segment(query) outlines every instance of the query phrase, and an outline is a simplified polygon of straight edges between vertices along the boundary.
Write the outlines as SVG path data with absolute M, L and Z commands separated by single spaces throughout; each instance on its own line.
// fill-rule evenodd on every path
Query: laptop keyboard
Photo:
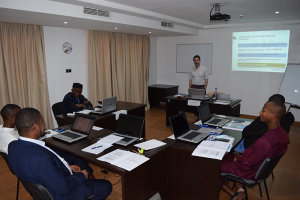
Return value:
M 223 120 L 221 119 L 213 119 L 213 120 L 208 123 L 214 124 L 217 124 L 221 121 Z
M 131 140 L 132 140 L 132 138 L 124 137 L 122 140 L 122 141 L 127 142 Z
M 201 134 L 202 133 L 196 132 L 191 132 L 191 133 L 183 137 L 183 138 L 188 139 L 192 139 Z
M 79 137 L 82 137 L 78 135 L 70 132 L 65 132 L 61 134 L 68 137 L 69 137 L 73 139 L 75 139 Z

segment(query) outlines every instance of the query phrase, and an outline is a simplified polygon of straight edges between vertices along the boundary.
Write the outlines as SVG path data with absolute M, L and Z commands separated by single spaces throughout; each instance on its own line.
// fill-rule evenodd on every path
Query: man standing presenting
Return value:
M 195 66 L 192 67 L 189 72 L 189 88 L 202 89 L 204 89 L 206 95 L 206 90 L 208 83 L 208 77 L 207 68 L 203 66 L 200 65 L 201 60 L 199 55 L 195 55 L 193 59 Z M 199 121 L 198 120 L 199 113 L 197 112 L 198 113 L 194 113 L 195 117 L 195 121 Z
M 81 94 L 82 92 L 83 85 L 79 83 L 73 83 L 73 86 L 71 90 L 72 91 L 67 94 L 66 94 L 63 100 L 61 110 L 62 114 L 64 114 L 76 112 L 80 111 L 84 109 L 93 109 L 93 105 Z
M 203 66 L 200 65 L 201 60 L 199 55 L 195 55 L 193 59 L 195 66 L 192 67 L 189 72 L 189 88 L 204 89 L 206 94 L 206 90 L 208 83 L 208 77 L 207 68 Z

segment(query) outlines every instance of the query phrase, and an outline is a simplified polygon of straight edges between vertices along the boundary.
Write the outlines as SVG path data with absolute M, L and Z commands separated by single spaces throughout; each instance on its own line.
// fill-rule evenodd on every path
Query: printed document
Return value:
M 151 140 L 147 140 L 149 141 L 144 142 L 134 145 L 135 146 L 139 148 L 143 148 L 144 150 L 148 150 L 152 149 L 165 145 L 166 143 L 153 139 Z
M 231 144 L 229 143 L 216 141 L 212 141 L 204 140 L 199 144 L 192 154 L 192 156 L 195 156 L 208 158 L 221 160 L 228 149 L 231 148 Z

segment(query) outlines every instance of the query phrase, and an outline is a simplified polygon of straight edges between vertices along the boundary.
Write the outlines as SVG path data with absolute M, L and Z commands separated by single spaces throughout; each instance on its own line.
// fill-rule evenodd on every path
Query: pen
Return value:
M 99 146 L 91 148 L 91 149 L 95 149 L 101 147 L 103 147 L 101 146 L 103 145 Z
M 133 150 L 132 151 L 134 152 L 138 154 L 139 154 L 137 151 Z

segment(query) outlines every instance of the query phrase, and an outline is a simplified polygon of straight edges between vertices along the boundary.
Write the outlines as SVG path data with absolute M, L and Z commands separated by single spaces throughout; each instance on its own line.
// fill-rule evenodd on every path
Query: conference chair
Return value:
M 281 158 L 284 154 L 283 155 L 276 157 L 270 158 L 266 158 L 260 166 L 255 176 L 256 181 L 251 180 L 247 179 L 244 179 L 236 175 L 228 173 L 221 173 L 221 175 L 223 178 L 221 186 L 228 180 L 242 184 L 244 186 L 242 186 L 245 192 L 245 194 L 246 200 L 248 200 L 247 187 L 252 188 L 257 185 L 259 185 L 260 195 L 262 198 L 262 193 L 260 184 L 263 180 L 264 182 L 265 189 L 266 191 L 267 199 L 270 200 L 269 197 L 266 181 L 266 180 L 273 171 L 276 166 Z
M 39 184 L 36 184 L 30 183 L 20 179 L 21 182 L 28 193 L 32 196 L 34 200 L 42 200 L 40 199 L 47 200 L 54 200 L 51 195 L 46 188 Z
M 54 116 L 60 115 L 61 113 L 61 108 L 62 102 L 57 102 L 59 103 L 56 103 L 52 105 L 52 109 Z
M 1 155 L 5 161 L 9 168 L 12 174 L 15 175 L 15 174 L 9 166 L 8 157 L 6 153 L 0 152 Z M 19 178 L 17 181 L 17 188 L 16 199 L 18 200 L 19 188 Z
M 28 193 L 32 196 L 34 200 L 54 200 L 50 193 L 48 191 L 45 187 L 39 184 L 36 184 L 30 183 L 20 179 L 21 182 Z M 96 196 L 92 195 L 94 196 L 89 197 L 88 200 L 92 199 Z

